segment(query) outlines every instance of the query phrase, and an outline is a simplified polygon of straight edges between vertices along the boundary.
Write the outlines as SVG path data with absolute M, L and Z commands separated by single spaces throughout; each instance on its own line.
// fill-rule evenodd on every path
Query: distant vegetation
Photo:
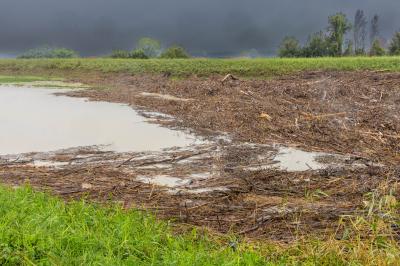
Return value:
M 148 59 L 150 58 L 148 54 L 145 51 L 145 50 L 139 48 L 134 50 L 128 55 L 130 55 L 129 58 L 138 59 Z
M 142 59 L 161 58 L 170 59 L 189 58 L 190 56 L 183 47 L 177 46 L 175 45 L 164 50 L 161 48 L 161 44 L 157 39 L 147 38 L 141 38 L 138 42 L 135 49 L 131 51 L 123 50 L 114 50 L 109 57 L 114 58 L 120 58 L 125 59 L 129 58 L 136 59 Z
M 397 32 L 393 38 L 389 48 L 389 51 L 391 55 L 400 55 L 400 32 Z
M 379 15 L 374 15 L 369 24 L 369 44 L 367 44 L 368 26 L 367 18 L 362 10 L 358 10 L 355 15 L 354 24 L 350 23 L 345 14 L 339 13 L 333 15 L 328 18 L 328 26 L 326 31 L 321 31 L 310 35 L 306 43 L 303 47 L 296 38 L 290 36 L 283 39 L 278 52 L 279 57 L 329 57 L 352 56 L 363 56 L 368 55 L 373 56 L 396 55 L 400 55 L 400 32 L 395 33 L 393 38 L 389 45 L 384 45 L 387 43 L 384 39 L 380 37 L 379 28 Z M 352 36 L 352 38 L 345 40 L 345 36 Z
M 278 56 L 285 58 L 336 57 L 349 56 L 389 56 L 400 55 L 400 31 L 395 33 L 391 40 L 388 41 L 381 37 L 379 27 L 380 19 L 378 15 L 374 15 L 369 23 L 366 16 L 362 10 L 357 10 L 354 19 L 354 23 L 351 23 L 344 13 L 337 13 L 328 17 L 328 26 L 323 30 L 310 34 L 305 44 L 301 44 L 299 40 L 292 36 L 288 36 L 283 39 L 278 50 Z M 133 50 L 115 49 L 107 57 L 118 59 L 186 59 L 191 57 L 184 47 L 175 45 L 165 48 L 159 40 L 153 38 L 145 37 L 138 40 Z M 29 50 L 18 56 L 18 58 L 36 59 L 45 58 L 72 58 L 79 57 L 78 53 L 70 49 L 62 48 L 41 47 Z M 250 50 L 242 53 L 242 56 L 249 57 L 259 57 L 257 50 Z
M 55 48 L 45 47 L 41 47 L 39 48 L 31 49 L 25 52 L 18 56 L 18 58 L 25 59 L 29 59 L 48 58 L 74 58 L 79 57 L 78 53 L 73 50 L 65 48 Z
M 164 51 L 161 55 L 160 58 L 173 59 L 185 59 L 190 57 L 183 47 L 176 46 L 172 46 Z
M 130 52 L 125 50 L 113 50 L 111 55 L 109 56 L 112 58 L 118 58 L 125 59 L 129 58 L 136 59 L 149 59 L 149 58 L 142 49 L 136 49 Z
M 112 58 L 129 58 L 130 56 L 130 52 L 125 50 L 117 49 L 118 50 L 113 50 L 110 56 Z
M 161 44 L 158 40 L 150 38 L 144 37 L 146 38 L 142 38 L 138 41 L 136 49 L 139 50 L 143 51 L 144 54 L 149 58 L 154 58 L 158 56 L 161 52 Z

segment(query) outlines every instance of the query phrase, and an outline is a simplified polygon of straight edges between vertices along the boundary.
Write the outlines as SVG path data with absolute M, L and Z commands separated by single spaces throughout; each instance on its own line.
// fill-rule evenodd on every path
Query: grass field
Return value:
M 138 73 L 163 73 L 167 72 L 174 76 L 181 76 L 194 75 L 205 76 L 215 74 L 225 74 L 229 73 L 245 77 L 263 77 L 267 78 L 273 76 L 308 70 L 359 70 L 400 71 L 400 57 L 346 57 L 344 58 L 324 58 L 292 59 L 268 58 L 270 59 L 184 59 L 170 60 L 160 59 L 144 60 L 122 59 L 60 59 L 38 60 L 4 59 L 0 59 L 0 72 L 26 72 L 52 70 L 73 70 L 92 71 Z
M 363 219 L 353 219 L 353 226 L 346 231 L 346 238 L 339 241 L 333 238 L 324 242 L 305 240 L 288 245 L 247 243 L 232 236 L 221 237 L 211 236 L 207 233 L 201 233 L 193 229 L 185 233 L 173 234 L 170 224 L 156 220 L 153 216 L 133 210 L 125 211 L 117 206 L 103 207 L 86 203 L 82 201 L 68 203 L 43 193 L 35 192 L 28 187 L 16 189 L 0 186 L 0 265 L 350 265 L 394 265 L 400 261 L 400 250 L 398 244 L 384 233 L 387 224 L 381 220 L 374 218 L 367 221 Z M 361 240 L 357 232 L 364 229 L 369 228 L 371 237 Z M 380 205 L 380 210 L 385 210 L 385 201 L 377 201 L 376 206 Z
M 36 193 L 28 188 L 13 190 L 0 187 L 0 265 L 16 265 L 20 264 L 31 265 L 145 265 L 234 265 L 242 264 L 253 265 L 262 265 L 263 260 L 261 256 L 251 250 L 234 252 L 228 245 L 223 246 L 209 240 L 205 236 L 194 231 L 181 236 L 174 236 L 167 223 L 156 221 L 154 217 L 135 211 L 126 212 L 116 206 L 102 208 L 80 202 L 76 202 L 69 204 L 41 193 Z

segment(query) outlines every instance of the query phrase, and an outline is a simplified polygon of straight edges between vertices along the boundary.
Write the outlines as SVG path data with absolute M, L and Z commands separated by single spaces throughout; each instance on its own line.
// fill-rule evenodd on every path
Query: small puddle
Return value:
M 75 147 L 108 145 L 102 149 L 118 152 L 131 152 L 152 151 L 175 147 L 184 147 L 194 144 L 203 143 L 191 135 L 146 122 L 146 119 L 130 107 L 126 105 L 104 102 L 91 102 L 86 99 L 54 95 L 54 93 L 62 93 L 71 91 L 71 89 L 65 89 L 36 88 L 9 86 L 0 86 L 0 154 L 4 155 L 34 152 L 46 152 Z
M 300 150 L 295 148 L 283 146 L 271 145 L 270 148 L 273 149 L 274 147 L 278 149 L 274 155 L 269 152 L 265 154 L 262 154 L 257 156 L 258 163 L 250 166 L 243 168 L 248 171 L 256 171 L 272 169 L 277 169 L 290 172 L 298 172 L 312 170 L 317 170 L 324 169 L 330 166 L 336 165 L 337 167 L 338 163 L 336 162 L 329 162 L 329 161 L 322 163 L 319 159 L 323 157 L 328 155 L 333 156 L 338 160 L 344 164 L 344 158 L 338 155 L 329 154 L 320 152 L 309 152 Z
M 327 166 L 318 162 L 317 158 L 321 156 L 326 155 L 325 153 L 307 152 L 293 148 L 287 147 L 280 147 L 278 153 L 274 158 L 277 163 L 274 165 L 277 166 L 281 169 L 291 172 L 299 171 L 316 170 L 322 169 Z

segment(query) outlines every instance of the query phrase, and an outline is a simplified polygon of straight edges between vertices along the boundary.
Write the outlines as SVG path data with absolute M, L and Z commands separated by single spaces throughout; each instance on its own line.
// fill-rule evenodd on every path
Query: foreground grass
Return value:
M 234 252 L 227 246 L 220 246 L 210 241 L 204 236 L 197 235 L 196 230 L 184 236 L 174 236 L 166 222 L 158 222 L 152 217 L 136 211 L 125 212 L 117 206 L 106 208 L 98 207 L 80 202 L 66 204 L 62 201 L 41 193 L 36 193 L 27 188 L 15 190 L 0 187 L 0 265 L 32 264 L 57 265 L 191 265 L 236 265 L 240 264 L 257 265 L 262 265 L 263 259 L 253 251 Z
M 163 73 L 167 72 L 174 76 L 184 76 L 193 75 L 206 76 L 214 74 L 225 74 L 229 73 L 246 77 L 269 77 L 287 74 L 300 71 L 325 70 L 375 70 L 400 71 L 400 57 L 347 57 L 343 58 L 306 58 L 284 59 L 276 58 L 254 59 L 160 59 L 143 60 L 123 59 L 37 59 L 30 60 L 14 59 L 0 59 L 0 72 L 25 72 L 55 70 L 74 70 L 91 71 L 114 72 L 123 72 L 135 74 L 142 73 Z
M 277 245 L 253 245 L 237 242 L 233 245 L 226 239 L 211 237 L 193 230 L 188 233 L 179 235 L 173 234 L 169 225 L 165 222 L 157 221 L 152 216 L 136 211 L 125 211 L 116 206 L 102 207 L 81 202 L 64 203 L 63 201 L 45 194 L 33 191 L 29 188 L 13 189 L 0 186 L 0 265 L 202 265 L 354 265 L 394 265 L 400 263 L 400 248 L 394 240 L 387 236 L 387 224 L 379 220 L 354 219 L 352 229 L 347 231 L 346 238 L 339 241 L 333 238 L 324 242 L 307 240 L 284 247 Z M 367 228 L 371 237 L 362 240 L 356 231 L 362 231 Z M 375 208 L 370 204 L 371 210 Z

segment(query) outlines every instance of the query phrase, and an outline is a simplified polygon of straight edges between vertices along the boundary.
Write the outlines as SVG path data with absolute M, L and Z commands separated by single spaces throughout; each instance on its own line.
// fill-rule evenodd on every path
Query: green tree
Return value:
M 367 28 L 366 28 L 368 23 L 363 10 L 357 10 L 355 16 L 353 29 L 354 39 L 354 46 L 356 54 L 359 53 L 363 53 L 360 51 L 365 51 L 365 42 L 367 34 Z
M 342 13 L 338 13 L 329 17 L 329 22 L 328 31 L 330 35 L 330 39 L 332 43 L 334 51 L 336 56 L 341 56 L 343 51 L 343 47 L 344 39 L 345 34 L 351 29 L 351 25 L 346 17 L 346 15 Z
M 385 49 L 381 46 L 380 41 L 377 39 L 376 38 L 372 44 L 370 51 L 370 56 L 384 56 L 386 53 Z
M 350 56 L 354 55 L 354 50 L 353 41 L 351 40 L 347 40 L 346 47 L 344 52 L 344 56 Z
M 301 47 L 299 42 L 296 38 L 288 36 L 284 38 L 280 45 L 278 52 L 279 57 L 300 57 L 301 55 Z
M 397 31 L 392 39 L 391 43 L 389 47 L 389 51 L 390 55 L 400 55 L 400 30 L 398 33 Z
M 303 49 L 302 54 L 306 57 L 319 57 L 330 56 L 334 56 L 334 52 L 330 39 L 326 36 L 324 32 L 320 31 L 309 36 L 307 43 Z
M 376 13 L 371 20 L 370 31 L 370 39 L 371 47 L 375 40 L 379 38 L 379 17 Z
M 183 47 L 177 46 L 172 46 L 167 49 L 161 54 L 160 58 L 173 59 L 185 59 L 190 57 L 189 55 Z
M 136 48 L 144 51 L 144 52 L 147 57 L 152 58 L 156 57 L 160 54 L 161 46 L 160 42 L 158 40 L 150 38 L 144 37 L 146 38 L 142 38 L 138 41 L 137 46 Z

